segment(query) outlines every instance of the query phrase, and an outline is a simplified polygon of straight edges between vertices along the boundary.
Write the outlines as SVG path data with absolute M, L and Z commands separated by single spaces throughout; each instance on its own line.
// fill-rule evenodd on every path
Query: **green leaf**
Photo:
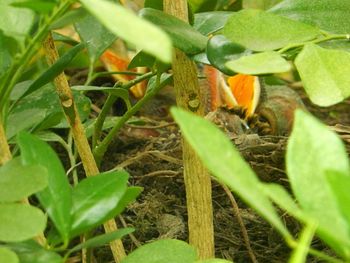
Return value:
M 304 211 L 303 212 L 283 186 L 276 184 L 269 183 L 264 185 L 264 190 L 266 194 L 272 201 L 289 214 L 302 222 L 307 223 L 305 224 L 310 223 L 311 220 Z
M 0 167 L 0 189 L 2 189 L 0 192 L 0 202 L 9 202 L 18 201 L 23 199 L 45 188 L 48 184 L 47 179 L 47 172 L 45 168 L 39 165 L 28 165 L 24 166 L 19 158 L 15 158 L 8 162 L 4 165 Z
M 283 0 L 243 0 L 243 5 L 244 9 L 257 9 L 266 10 L 272 7 L 278 3 L 282 1 Z
M 75 24 L 75 27 L 80 36 L 80 37 L 87 47 L 91 63 L 94 63 L 112 43 L 117 39 L 116 35 L 112 33 L 104 26 L 93 16 L 88 13 L 85 17 Z
M 193 263 L 197 259 L 197 255 L 195 249 L 183 241 L 177 240 L 173 240 L 163 239 L 149 243 L 138 248 L 127 256 L 121 263 L 140 263 L 138 262 L 147 263 L 158 263 L 162 262 L 181 263 Z
M 54 41 L 60 41 L 69 45 L 74 46 L 79 44 L 79 42 L 68 36 L 63 35 L 56 32 L 52 32 L 52 34 Z
M 178 123 L 185 138 L 196 151 L 202 161 L 213 175 L 220 181 L 229 187 L 233 191 L 239 195 L 244 201 L 254 209 L 286 237 L 290 237 L 288 231 L 283 224 L 265 193 L 264 194 L 263 186 L 253 171 L 240 155 L 238 151 L 233 146 L 232 142 L 213 124 L 208 121 L 187 112 L 179 108 L 172 108 L 171 112 L 176 122 Z
M 324 49 L 313 44 L 307 44 L 299 54 L 295 60 L 295 64 L 299 73 L 305 89 L 311 101 L 320 106 L 329 106 L 340 102 L 350 96 L 350 53 L 344 51 Z
M 128 69 L 130 69 L 138 67 L 145 67 L 152 68 L 154 65 L 156 61 L 155 57 L 148 54 L 142 51 L 140 51 L 133 57 L 128 66 Z
M 24 204 L 10 203 L 12 204 L 0 204 L 0 241 L 5 242 L 17 242 L 32 238 L 43 232 L 45 228 L 46 224 L 46 218 L 43 212 L 39 209 L 30 205 Z
M 202 34 L 207 36 L 216 32 L 222 29 L 226 23 L 229 17 L 235 13 L 232 12 L 218 11 L 215 11 L 211 12 L 207 12 L 199 13 L 195 14 L 194 19 L 194 23 L 193 27 Z
M 170 37 L 175 47 L 181 50 L 187 54 L 195 54 L 199 53 L 205 49 L 207 41 L 207 37 L 204 36 L 197 31 L 187 23 L 173 16 L 158 10 L 149 8 L 145 8 L 140 11 L 140 16 L 158 26 L 166 32 Z
M 340 173 L 336 171 L 328 171 L 326 175 L 327 175 L 327 179 L 329 183 L 337 202 L 338 207 L 347 222 L 348 227 L 350 230 L 350 195 L 348 191 L 350 186 L 350 176 L 349 172 L 345 174 L 346 173 Z
M 250 10 L 243 10 L 232 16 L 228 20 L 223 30 L 223 34 L 232 41 L 242 45 L 249 49 L 256 51 L 267 51 L 281 48 L 289 44 L 303 42 L 317 37 L 321 32 L 315 27 L 269 13 L 259 10 Z
M 316 26 L 323 30 L 335 33 L 341 33 L 346 34 L 350 32 L 350 18 L 348 14 L 348 10 L 350 10 L 350 2 L 342 0 L 310 0 L 306 1 L 302 0 L 285 0 L 268 11 L 276 14 L 287 17 L 291 19 L 303 22 L 311 25 Z
M 119 171 L 115 172 L 108 172 L 82 180 L 73 190 L 72 197 L 73 201 L 73 205 L 71 213 L 73 218 L 71 236 L 72 237 L 87 231 L 115 216 L 110 214 L 118 205 L 119 201 L 121 200 L 127 189 L 128 174 L 123 171 Z
M 72 205 L 71 194 L 71 189 L 63 167 L 57 155 L 49 145 L 29 133 L 22 132 L 17 135 L 17 141 L 21 151 L 22 162 L 27 165 L 32 164 L 38 164 L 43 166 L 47 169 L 48 175 L 48 187 L 44 190 L 37 194 L 38 199 L 54 223 L 57 229 L 61 235 L 64 241 L 67 241 L 71 227 L 71 209 Z
M 62 28 L 68 26 L 77 22 L 86 17 L 87 13 L 87 12 L 84 8 L 80 7 L 81 8 L 75 8 L 68 11 L 62 16 L 56 20 L 50 25 L 50 29 L 53 30 Z
M 12 251 L 4 247 L 0 247 L 0 262 L 13 263 L 19 263 L 19 260 L 16 254 Z
M 19 99 L 20 99 L 32 93 L 51 81 L 63 71 L 76 56 L 77 54 L 85 48 L 85 44 L 83 43 L 79 43 L 79 44 L 72 48 L 62 56 L 48 69 L 38 77 L 22 95 Z
M 34 21 L 34 12 L 28 9 L 23 9 L 10 6 L 17 0 L 2 0 L 0 3 L 0 12 L 1 16 L 0 23 L 0 30 L 3 30 L 4 34 L 11 37 L 15 38 L 19 43 L 23 44 L 24 40 L 29 34 Z
M 142 187 L 128 187 L 125 193 L 119 202 L 116 208 L 109 213 L 112 215 L 117 215 L 121 213 L 125 208 L 128 205 L 134 201 L 139 196 L 143 189 Z
M 308 224 L 301 233 L 298 243 L 291 256 L 291 257 L 288 262 L 291 263 L 302 263 L 306 262 L 308 253 L 310 249 L 311 242 L 313 238 L 315 230 L 316 230 L 316 224 Z
M 250 75 L 266 74 L 277 73 L 282 73 L 291 70 L 291 66 L 278 52 L 271 51 L 264 52 L 241 57 L 239 59 L 227 62 L 226 67 L 235 72 Z
M 343 50 L 349 52 L 350 52 L 350 49 L 349 40 L 344 39 L 341 39 L 337 40 L 333 40 L 319 43 L 318 45 L 324 48 L 333 49 Z
M 45 14 L 49 14 L 53 9 L 56 5 L 56 3 L 45 0 L 28 0 L 26 1 L 21 1 L 12 3 L 11 6 L 22 8 L 28 8 L 38 13 Z
M 341 173 L 349 174 L 350 168 L 349 162 L 345 148 L 341 140 L 336 134 L 332 132 L 310 115 L 298 109 L 295 114 L 294 127 L 288 143 L 286 161 L 287 159 L 287 171 L 293 191 L 293 192 L 304 212 L 318 223 L 318 227 L 317 231 L 318 235 L 336 251 L 343 255 L 349 255 L 350 251 L 350 240 L 347 223 L 343 218 L 338 208 L 336 199 L 326 177 L 328 171 L 332 170 Z
M 132 228 L 122 228 L 124 229 L 119 229 L 119 230 L 108 233 L 93 237 L 94 238 L 89 239 L 85 242 L 77 245 L 71 249 L 70 249 L 68 253 L 70 254 L 76 251 L 80 250 L 94 247 L 98 247 L 109 243 L 114 240 L 120 239 L 124 236 L 128 234 L 133 232 L 135 230 Z
M 0 30 L 0 76 L 2 75 L 11 64 L 12 60 L 16 53 L 18 48 L 16 40 L 14 38 L 8 37 L 4 34 L 2 30 Z
M 14 112 L 9 115 L 8 120 L 6 134 L 7 139 L 9 140 L 15 136 L 19 132 L 23 130 L 26 130 L 36 126 L 45 120 L 47 113 L 41 109 L 27 109 L 24 111 L 18 112 Z
M 136 46 L 136 49 L 144 50 L 146 52 L 156 57 L 163 62 L 170 63 L 172 58 L 172 47 L 171 42 L 167 35 L 157 27 L 139 18 L 130 11 L 118 5 L 105 0 L 96 1 L 92 0 L 81 0 L 81 1 L 85 8 L 101 22 L 107 28 L 116 35 L 128 42 Z
M 242 56 L 247 55 L 251 52 L 245 49 L 244 47 L 236 43 L 232 42 L 222 35 L 216 35 L 209 40 L 206 51 L 208 59 L 213 66 L 214 66 L 224 73 L 228 75 L 232 75 L 235 73 L 227 67 L 226 64 L 228 61 L 235 60 Z
M 33 240 L 29 240 L 24 242 L 18 243 L 12 243 L 8 245 L 12 250 L 16 252 L 19 258 L 21 263 L 62 263 L 62 259 L 57 253 L 45 249 Z
M 162 11 L 163 9 L 163 0 L 145 0 L 144 3 L 144 7 L 147 8 L 151 8 L 156 9 Z
M 9 120 L 7 129 L 7 135 L 9 139 L 20 131 L 34 126 L 35 127 L 44 121 L 53 125 L 58 125 L 55 127 L 70 127 L 65 120 L 61 105 L 56 90 L 52 85 L 49 84 L 45 86 L 20 100 L 14 107 L 9 115 Z M 75 103 L 78 109 L 79 115 L 82 120 L 85 120 L 88 116 L 90 112 L 90 106 L 91 102 L 89 98 L 77 91 L 73 91 Z M 48 128 L 47 124 L 44 128 Z M 62 122 L 63 118 L 65 122 Z

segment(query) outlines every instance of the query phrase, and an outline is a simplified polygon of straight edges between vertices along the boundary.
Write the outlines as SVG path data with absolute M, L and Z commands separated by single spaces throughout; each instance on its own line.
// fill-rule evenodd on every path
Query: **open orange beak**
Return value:
M 260 91 L 261 89 L 258 77 L 255 76 L 239 74 L 234 76 L 229 77 L 226 79 L 223 74 L 216 69 L 210 66 L 204 66 L 204 73 L 206 76 L 209 83 L 211 98 L 211 105 L 210 110 L 214 110 L 221 106 L 225 106 L 230 109 L 238 106 L 246 110 L 246 118 L 247 118 L 253 115 L 258 104 L 260 95 Z

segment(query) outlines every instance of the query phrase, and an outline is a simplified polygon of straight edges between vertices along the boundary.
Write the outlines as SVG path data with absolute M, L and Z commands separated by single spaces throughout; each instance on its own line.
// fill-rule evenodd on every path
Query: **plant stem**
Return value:
M 7 141 L 5 132 L 1 119 L 0 120 L 0 167 L 12 158 L 9 146 Z
M 30 40 L 23 52 L 14 60 L 11 66 L 5 74 L 0 85 L 0 112 L 2 112 L 8 100 L 9 95 L 15 85 L 18 81 L 31 58 L 37 53 L 37 48 L 45 37 L 49 30 L 50 25 L 54 20 L 62 15 L 69 7 L 72 3 L 72 0 L 63 0 L 65 1 L 60 1 L 60 3 L 54 10 L 51 16 L 47 18 L 47 19 L 38 30 L 38 31 L 32 40 Z
M 314 44 L 324 42 L 331 40 L 342 39 L 347 40 L 345 39 L 349 40 L 350 36 L 347 34 L 331 34 L 333 35 L 328 35 L 322 38 L 300 43 L 291 44 L 284 47 L 279 50 L 278 49 L 278 53 L 282 53 L 281 54 L 291 49 L 301 47 L 307 44 Z
M 97 175 L 99 171 L 91 151 L 85 132 L 75 105 L 73 96 L 64 73 L 62 73 L 54 79 L 54 83 L 61 103 L 62 108 L 69 124 L 70 124 L 74 140 L 85 170 L 87 176 Z M 55 63 L 59 57 L 51 33 L 50 33 L 43 46 L 44 48 L 49 66 Z M 120 262 L 126 255 L 122 242 L 119 239 L 110 243 L 111 249 L 116 262 Z M 105 230 L 107 233 L 118 230 L 114 219 L 104 223 Z
M 111 94 L 110 93 L 104 104 L 100 113 L 97 118 L 94 126 L 94 130 L 92 142 L 92 147 L 94 150 L 97 146 L 100 139 L 103 124 L 107 116 L 107 115 L 117 98 L 117 97 Z M 150 78 L 156 74 L 157 73 L 150 72 L 145 74 L 144 74 L 126 83 L 119 87 L 120 88 L 127 90 L 138 83 Z
M 182 140 L 183 156 L 184 176 L 186 192 L 188 216 L 189 238 L 189 242 L 197 249 L 200 259 L 212 258 L 215 256 L 214 249 L 214 238 L 211 187 L 211 180 L 208 172 L 191 146 L 184 140 Z M 184 53 L 179 50 L 175 49 L 173 56 L 173 63 L 172 65 L 174 77 L 174 85 L 176 96 L 177 105 L 198 115 L 204 116 L 204 104 L 197 77 L 197 72 L 196 65 Z M 164 11 L 187 22 L 188 22 L 188 17 L 187 0 L 182 0 L 174 1 L 168 0 L 164 0 Z
M 109 145 L 115 136 L 116 134 L 129 119 L 146 103 L 163 87 L 167 84 L 167 80 L 165 80 L 144 95 L 145 96 L 141 99 L 131 108 L 122 116 L 115 126 L 111 129 L 107 135 L 102 141 L 94 150 L 94 155 L 97 163 L 99 163 L 101 160 Z M 155 74 L 157 73 L 148 73 L 144 75 L 143 74 L 143 78 L 146 75 L 150 76 Z M 129 82 L 122 86 L 126 87 L 131 86 L 133 85 L 129 84 Z

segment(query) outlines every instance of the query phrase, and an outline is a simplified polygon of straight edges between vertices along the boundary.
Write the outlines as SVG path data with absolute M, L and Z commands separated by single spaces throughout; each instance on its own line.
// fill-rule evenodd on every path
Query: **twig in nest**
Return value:
M 167 155 L 162 153 L 162 152 L 155 150 L 151 151 L 148 151 L 142 152 L 133 157 L 129 158 L 112 169 L 112 171 L 122 169 L 128 166 L 145 157 L 145 156 L 152 155 L 168 162 L 173 163 L 180 165 L 182 165 L 182 161 L 178 159 Z
M 236 217 L 240 226 L 244 242 L 246 246 L 247 250 L 252 262 L 254 263 L 258 263 L 258 262 L 251 247 L 249 237 L 243 221 L 239 211 L 239 208 L 235 199 L 231 191 L 224 185 L 222 185 L 223 188 L 230 200 L 232 205 L 234 214 Z
M 175 176 L 179 174 L 179 172 L 170 170 L 158 170 L 160 171 L 156 171 L 148 173 L 142 176 L 139 177 L 148 177 L 157 176 L 165 174 L 171 175 L 168 177 L 172 177 Z
M 152 126 L 150 125 L 137 125 L 129 124 L 125 124 L 126 127 L 134 128 L 145 129 L 158 129 L 170 126 L 178 125 L 174 122 L 168 122 L 170 123 L 165 123 Z
M 97 106 L 95 104 L 91 104 L 91 109 L 97 113 L 99 114 L 101 111 L 101 109 Z
M 132 234 L 134 233 L 130 233 L 128 234 L 130 238 L 135 245 L 136 247 L 140 247 L 142 245 L 140 241 Z M 121 216 L 118 217 L 124 228 L 127 228 L 128 226 L 125 221 L 123 217 L 124 216 L 119 215 Z

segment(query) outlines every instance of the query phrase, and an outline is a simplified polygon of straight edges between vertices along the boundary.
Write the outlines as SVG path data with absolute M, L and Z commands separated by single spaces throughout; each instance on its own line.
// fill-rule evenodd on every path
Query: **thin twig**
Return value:
M 241 217 L 238 205 L 232 193 L 227 186 L 223 185 L 222 186 L 223 188 L 229 198 L 233 208 L 233 211 L 234 215 L 237 219 L 240 226 L 244 242 L 246 246 L 247 250 L 252 262 L 254 263 L 258 263 L 258 262 L 253 251 L 251 247 L 249 238 L 248 233 L 243 221 L 242 217 Z

